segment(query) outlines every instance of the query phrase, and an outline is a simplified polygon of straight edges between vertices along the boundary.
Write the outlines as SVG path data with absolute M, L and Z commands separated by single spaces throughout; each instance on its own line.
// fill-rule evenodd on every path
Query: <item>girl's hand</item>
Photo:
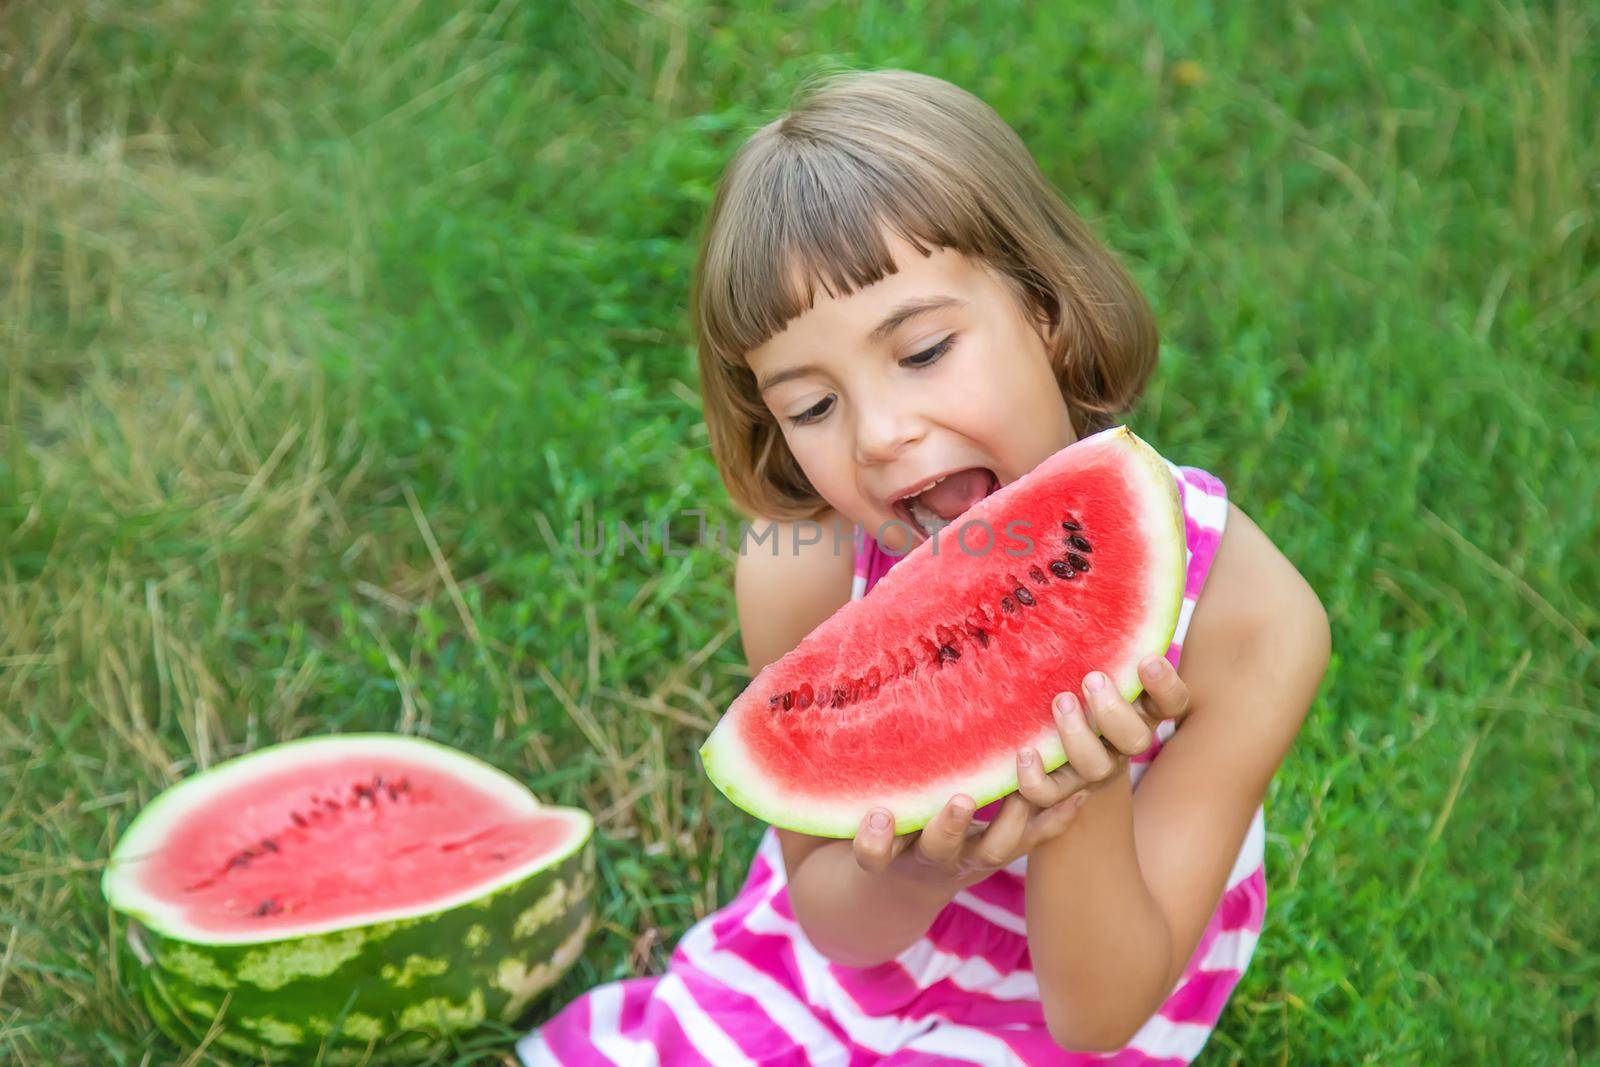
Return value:
M 1046 808 L 1085 788 L 1091 789 L 1117 775 L 1124 767 L 1128 757 L 1146 752 L 1155 739 L 1154 729 L 1163 719 L 1181 719 L 1189 711 L 1189 689 L 1164 657 L 1151 657 L 1140 664 L 1139 673 L 1146 690 L 1131 704 L 1120 696 L 1101 672 L 1092 672 L 1085 678 L 1082 702 L 1073 693 L 1061 693 L 1052 706 L 1068 762 L 1048 776 L 1041 772 L 1037 753 L 1029 748 L 1018 753 L 1019 792 L 1038 808 Z
M 984 878 L 1064 831 L 1094 790 L 1125 770 L 1128 757 L 1146 751 L 1154 739 L 1154 726 L 1164 719 L 1180 719 L 1189 709 L 1189 690 L 1164 657 L 1153 657 L 1141 664 L 1139 673 L 1146 691 L 1132 704 L 1122 698 L 1098 671 L 1085 678 L 1083 702 L 1070 692 L 1059 694 L 1051 707 L 1068 761 L 1048 776 L 1041 769 L 1038 753 L 1030 747 L 1017 752 L 1019 789 L 1006 798 L 996 818 L 986 826 L 971 823 L 975 807 L 971 798 L 959 793 L 920 831 L 896 837 L 892 832 L 892 815 L 883 809 L 875 809 L 864 818 L 852 845 L 860 867 L 873 873 L 893 872 L 953 893 Z

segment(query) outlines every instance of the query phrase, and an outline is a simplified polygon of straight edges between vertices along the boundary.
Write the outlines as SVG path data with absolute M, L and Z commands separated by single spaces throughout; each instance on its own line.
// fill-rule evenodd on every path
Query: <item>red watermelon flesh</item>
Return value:
M 320 743 L 307 751 L 292 744 L 234 762 L 223 772 L 201 775 L 174 798 L 151 806 L 139 829 L 149 844 L 125 840 L 119 852 L 118 894 L 164 929 L 211 943 L 268 940 L 439 911 L 527 875 L 587 835 L 587 816 L 570 809 L 541 806 L 522 786 L 500 774 L 465 775 L 458 759 L 433 758 L 430 747 L 409 739 L 394 743 L 357 736 L 361 746 Z
M 1079 689 L 1088 671 L 1103 670 L 1129 700 L 1143 689 L 1135 671 L 1140 658 L 1168 650 L 1181 606 L 1187 555 L 1179 493 L 1167 463 L 1133 433 L 1119 426 L 1070 445 L 1020 479 L 971 505 L 958 519 L 896 564 L 864 599 L 845 604 L 787 655 L 763 669 L 728 710 L 701 750 L 709 776 L 736 804 L 774 825 L 821 836 L 852 837 L 869 807 L 885 806 L 895 814 L 897 833 L 920 828 L 958 791 L 982 805 L 1016 789 L 1015 754 L 1023 745 L 1037 748 L 1048 770 L 1065 761 L 1049 708 L 1057 692 Z

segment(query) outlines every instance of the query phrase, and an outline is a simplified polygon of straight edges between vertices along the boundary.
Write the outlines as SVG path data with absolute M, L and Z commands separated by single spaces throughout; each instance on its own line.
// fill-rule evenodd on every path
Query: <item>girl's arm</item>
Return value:
M 1051 1033 L 1066 1048 L 1120 1049 L 1172 992 L 1215 909 L 1252 818 L 1305 715 L 1329 662 L 1331 639 L 1326 613 L 1308 584 L 1249 518 L 1231 504 L 1225 531 L 1184 643 L 1182 683 L 1168 670 L 1167 684 L 1186 684 L 1192 707 L 1133 794 L 1124 768 L 1097 792 L 1071 827 L 1030 854 L 1026 900 L 1030 949 Z M 1103 699 L 1085 691 L 1091 722 Z
M 795 917 L 818 952 L 845 966 L 871 966 L 894 958 L 924 933 L 956 889 L 888 873 L 868 874 L 854 857 L 852 841 L 821 838 L 778 829 Z M 853 570 L 853 547 L 847 542 L 833 553 L 831 515 L 818 521 L 825 531 L 821 544 L 796 546 L 795 524 L 773 523 L 778 532 L 775 555 L 770 540 L 739 555 L 735 568 L 736 602 L 743 643 L 752 676 L 796 646 L 813 629 L 848 600 Z M 965 831 L 950 820 L 937 820 L 924 831 L 925 836 L 949 835 L 953 844 Z M 768 520 L 757 520 L 756 532 L 764 532 Z

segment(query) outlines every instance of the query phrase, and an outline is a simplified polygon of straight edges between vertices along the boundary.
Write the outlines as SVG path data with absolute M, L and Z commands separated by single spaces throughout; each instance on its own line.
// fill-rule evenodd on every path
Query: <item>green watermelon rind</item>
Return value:
M 490 1020 L 510 1022 L 573 965 L 591 929 L 595 859 L 592 816 L 580 809 L 544 806 L 518 781 L 482 761 L 430 741 L 387 734 L 349 734 L 284 743 L 237 758 L 171 788 L 148 806 L 120 841 L 102 884 L 114 909 L 131 918 L 127 941 L 143 967 L 138 979 L 147 1008 L 160 1029 L 182 1045 L 202 1041 L 226 998 L 226 1012 L 212 1043 L 277 1063 L 362 1062 L 375 1043 L 380 1051 L 369 1062 L 410 1062 L 423 1052 L 443 1047 L 448 1037 Z M 187 809 L 180 802 L 203 794 L 185 786 L 251 760 L 263 768 L 262 754 L 318 744 L 391 743 L 397 740 L 443 753 L 450 766 L 480 786 L 492 779 L 509 799 L 513 786 L 526 810 L 563 816 L 573 828 L 567 844 L 506 877 L 479 886 L 473 895 L 443 907 L 411 909 L 385 918 L 350 917 L 327 929 L 247 938 L 215 937 L 146 918 L 124 893 L 139 855 L 126 848 L 140 822 L 157 813 L 143 830 L 170 824 Z
M 1131 703 L 1145 691 L 1136 666 L 1145 655 L 1165 655 L 1176 633 L 1187 582 L 1187 537 L 1181 496 L 1172 469 L 1163 457 L 1124 426 L 1116 426 L 1085 439 L 1080 444 L 1102 439 L 1130 451 L 1130 458 L 1149 473 L 1149 491 L 1169 505 L 1173 559 L 1170 603 L 1150 612 L 1151 618 L 1160 620 L 1124 664 L 1102 666 L 1123 698 Z M 855 837 L 860 823 L 812 811 L 794 810 L 773 803 L 770 798 L 742 787 L 742 781 L 760 782 L 759 772 L 744 768 L 729 716 L 724 716 L 698 751 L 709 778 L 737 807 L 776 827 L 818 837 L 841 839 Z M 1016 763 L 1009 756 L 990 774 L 963 779 L 964 790 L 980 808 L 1015 791 L 1017 787 Z M 889 804 L 895 815 L 894 833 L 905 834 L 924 828 L 950 798 L 929 794 L 921 800 L 897 800 Z M 1058 733 L 1051 724 L 1033 742 L 1047 774 L 1068 762 Z M 769 665 L 751 681 L 752 688 L 773 665 Z
M 593 848 L 587 846 L 555 866 L 481 900 L 443 913 L 270 944 L 209 945 L 164 938 L 140 927 L 131 934 L 150 961 L 142 977 L 153 1018 L 179 1042 L 197 1042 L 227 1002 L 215 1042 L 224 1048 L 290 1063 L 311 1062 L 318 1054 L 364 1052 L 376 1045 L 375 1062 L 441 1049 L 449 1037 L 492 1020 L 510 1023 L 572 966 L 592 926 Z

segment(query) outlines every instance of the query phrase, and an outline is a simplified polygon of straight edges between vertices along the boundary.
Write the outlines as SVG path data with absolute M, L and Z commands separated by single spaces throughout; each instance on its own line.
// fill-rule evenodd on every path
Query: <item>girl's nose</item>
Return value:
M 870 402 L 859 406 L 856 424 L 856 461 L 863 465 L 887 462 L 895 458 L 925 434 L 924 422 L 913 413 L 882 402 Z

